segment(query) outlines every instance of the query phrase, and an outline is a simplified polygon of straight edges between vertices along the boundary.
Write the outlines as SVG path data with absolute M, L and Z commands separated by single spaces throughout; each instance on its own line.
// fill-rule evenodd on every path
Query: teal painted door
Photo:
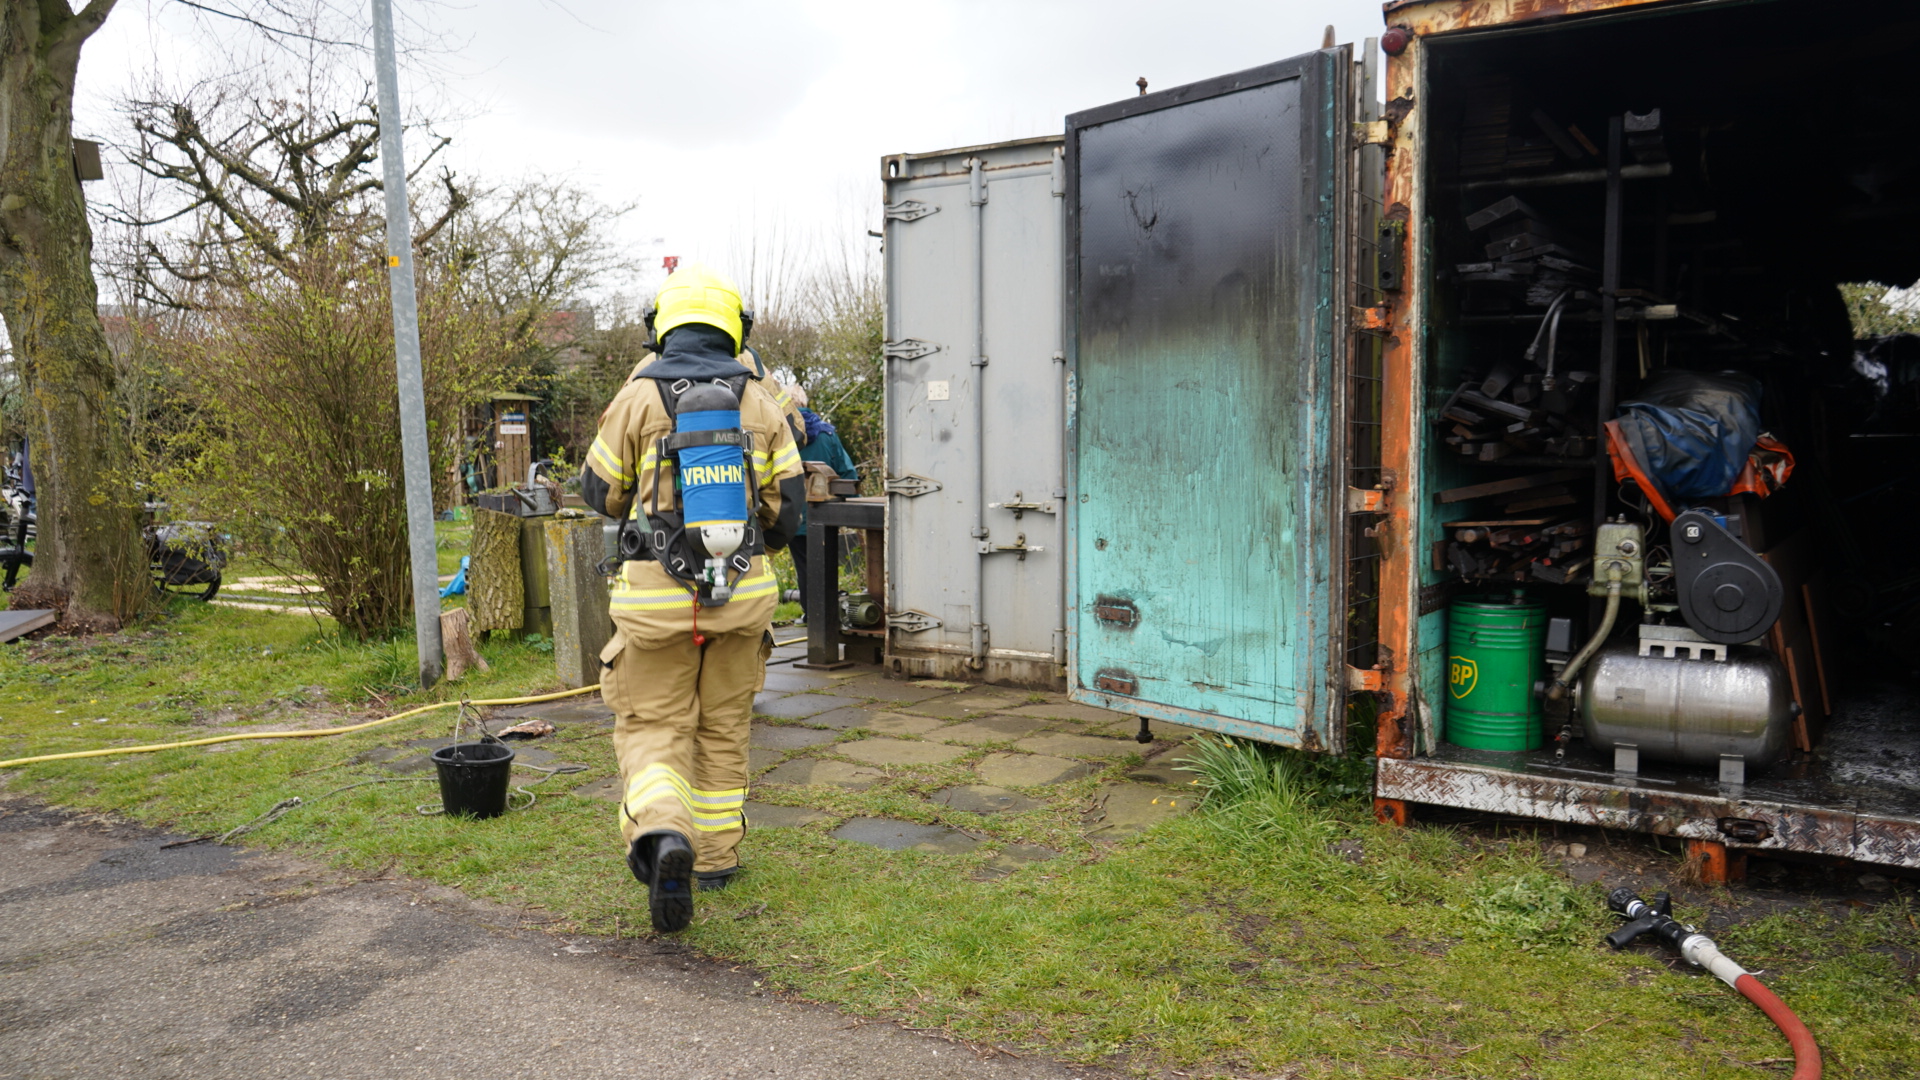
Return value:
M 1337 298 L 1350 139 L 1347 50 L 1343 47 L 1074 115 L 1068 121 L 1072 401 L 1070 405 L 1071 694 L 1076 700 L 1310 750 L 1340 748 L 1343 478 L 1341 449 L 1343 309 Z

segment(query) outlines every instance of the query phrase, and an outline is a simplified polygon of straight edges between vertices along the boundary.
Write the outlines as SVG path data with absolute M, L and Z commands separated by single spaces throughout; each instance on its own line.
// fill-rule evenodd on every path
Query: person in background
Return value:
M 858 470 L 832 424 L 809 409 L 807 392 L 796 383 L 784 387 L 786 395 L 796 404 L 805 428 L 805 441 L 799 449 L 803 466 L 810 472 L 829 470 L 840 479 L 859 480 Z M 811 610 L 807 580 L 806 521 L 803 511 L 799 530 L 789 550 L 794 564 L 803 612 Z

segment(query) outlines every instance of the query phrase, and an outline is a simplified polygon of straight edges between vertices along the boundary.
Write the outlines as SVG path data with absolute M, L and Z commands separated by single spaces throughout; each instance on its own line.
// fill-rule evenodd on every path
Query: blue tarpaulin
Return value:
M 1712 498 L 1729 494 L 1760 434 L 1761 384 L 1751 376 L 1733 372 L 1713 374 L 1670 370 L 1655 376 L 1639 396 L 1623 403 L 1615 426 L 1649 478 L 1659 485 L 1667 499 Z

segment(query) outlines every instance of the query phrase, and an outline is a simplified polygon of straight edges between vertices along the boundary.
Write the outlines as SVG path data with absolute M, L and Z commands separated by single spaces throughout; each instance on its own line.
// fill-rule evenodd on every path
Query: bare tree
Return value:
M 124 429 L 113 417 L 115 370 L 97 311 L 97 289 L 91 266 L 92 233 L 74 163 L 72 144 L 73 93 L 81 48 L 111 13 L 116 0 L 93 0 L 77 13 L 63 0 L 4 0 L 0 5 L 0 147 L 0 302 L 24 395 L 39 487 L 39 530 L 34 571 L 14 596 L 16 604 L 60 609 L 64 625 L 80 628 L 115 628 L 141 607 L 150 589 L 138 529 L 137 505 L 123 467 L 127 457 Z
M 184 288 L 217 279 L 231 286 L 263 264 L 283 273 L 344 237 L 377 239 L 382 218 L 378 200 L 383 181 L 368 168 L 378 159 L 379 120 L 369 87 L 361 86 L 353 105 L 342 108 L 310 97 L 263 97 L 253 85 L 230 83 L 175 96 L 157 95 L 130 101 L 124 106 L 137 140 L 127 150 L 131 166 L 182 195 L 182 203 L 157 214 L 120 207 L 117 222 L 149 233 L 132 267 L 144 297 L 171 306 L 192 306 Z M 450 171 L 440 171 L 437 204 L 413 239 L 416 246 L 427 244 L 472 200 Z M 451 140 L 434 137 L 409 179 L 427 170 Z M 189 227 L 169 237 L 153 229 L 182 221 Z

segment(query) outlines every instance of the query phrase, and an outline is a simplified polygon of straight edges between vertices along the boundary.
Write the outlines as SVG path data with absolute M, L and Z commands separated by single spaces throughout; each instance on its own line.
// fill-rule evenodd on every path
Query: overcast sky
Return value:
M 1143 74 L 1157 90 L 1317 49 L 1329 22 L 1343 43 L 1377 35 L 1382 27 L 1378 0 L 1073 0 L 979 0 L 909 3 L 868 0 L 472 0 L 426 4 L 395 0 L 399 14 L 445 34 L 455 51 L 402 74 L 403 97 L 441 115 L 457 113 L 453 162 L 458 170 L 508 179 L 536 171 L 571 177 L 611 201 L 637 203 L 623 236 L 654 268 L 665 253 L 726 262 L 750 231 L 782 227 L 790 237 L 856 238 L 878 223 L 880 156 L 1060 132 L 1064 114 L 1132 95 Z M 76 134 L 114 137 L 111 104 L 143 70 L 185 74 L 209 61 L 199 45 L 215 28 L 168 0 L 125 0 L 83 54 Z

